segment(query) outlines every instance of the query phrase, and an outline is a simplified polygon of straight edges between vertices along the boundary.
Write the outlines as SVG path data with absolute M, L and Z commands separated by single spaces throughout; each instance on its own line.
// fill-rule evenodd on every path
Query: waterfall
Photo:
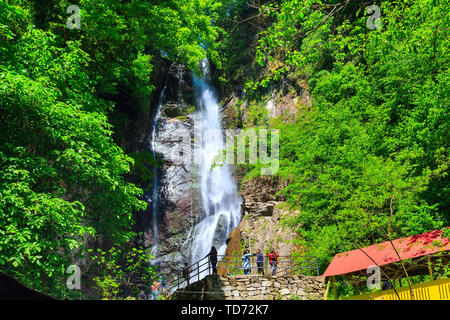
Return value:
M 241 198 L 238 193 L 237 184 L 233 179 L 229 165 L 211 167 L 224 148 L 224 138 L 221 126 L 221 119 L 216 95 L 213 88 L 208 82 L 210 76 L 208 60 L 202 60 L 201 67 L 204 76 L 200 78 L 194 75 L 194 85 L 196 92 L 202 126 L 201 161 L 199 168 L 199 178 L 203 212 L 200 221 L 195 225 L 192 233 L 193 237 L 190 252 L 191 263 L 203 258 L 209 253 L 212 245 L 216 246 L 219 255 L 224 254 L 226 249 L 225 241 L 230 232 L 239 224 L 241 216 Z
M 155 260 L 157 251 L 159 239 L 158 228 L 159 203 L 158 194 L 158 169 L 156 164 L 153 169 L 153 181 L 151 197 L 152 209 L 152 229 L 153 245 L 151 251 L 151 255 Z M 155 153 L 156 145 L 156 132 L 161 113 L 166 86 L 165 85 L 160 94 L 156 113 L 153 121 L 153 125 L 151 135 L 151 151 L 154 159 L 156 159 L 156 151 Z

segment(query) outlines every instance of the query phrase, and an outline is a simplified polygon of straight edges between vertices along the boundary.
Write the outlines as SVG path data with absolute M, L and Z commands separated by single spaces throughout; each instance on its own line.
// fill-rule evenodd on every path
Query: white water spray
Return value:
M 212 86 L 208 84 L 209 75 L 209 65 L 207 60 L 203 60 L 201 66 L 203 73 L 203 78 L 194 76 L 194 85 L 198 96 L 197 100 L 200 110 L 202 125 L 202 141 L 201 150 L 200 181 L 203 215 L 200 222 L 194 226 L 191 250 L 191 262 L 197 261 L 205 257 L 209 252 L 212 245 L 216 246 L 219 255 L 224 254 L 226 249 L 225 241 L 230 232 L 239 224 L 241 217 L 241 198 L 238 193 L 237 185 L 232 176 L 229 165 L 218 166 L 211 168 L 224 148 L 224 137 L 222 131 L 218 102 Z
M 153 186 L 151 204 L 152 202 L 152 225 L 153 241 L 153 245 L 151 251 L 151 255 L 155 260 L 157 251 L 159 239 L 158 228 L 158 216 L 159 212 L 158 199 L 158 168 L 154 165 L 153 174 Z M 166 87 L 165 85 L 160 94 L 157 109 L 153 123 L 153 126 L 151 134 L 151 148 L 152 154 L 154 159 L 156 159 L 156 154 L 155 150 L 156 146 L 156 131 L 160 117 L 163 104 L 164 95 Z

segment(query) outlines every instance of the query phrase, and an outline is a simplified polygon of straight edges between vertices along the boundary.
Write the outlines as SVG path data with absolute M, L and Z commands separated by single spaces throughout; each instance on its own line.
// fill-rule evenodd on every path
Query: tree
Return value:
M 149 263 L 149 257 L 147 253 L 143 248 L 135 247 L 131 242 L 120 248 L 113 247 L 106 251 L 99 249 L 93 250 L 92 259 L 95 263 L 93 268 L 96 272 L 92 276 L 98 287 L 101 291 L 100 296 L 106 299 L 118 299 L 120 294 L 122 297 L 131 296 L 136 297 L 142 289 L 143 292 L 151 288 L 153 280 L 157 277 L 156 268 Z

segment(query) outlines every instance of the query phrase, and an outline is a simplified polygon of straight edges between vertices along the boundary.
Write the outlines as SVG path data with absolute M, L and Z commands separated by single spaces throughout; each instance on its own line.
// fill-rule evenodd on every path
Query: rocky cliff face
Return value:
M 273 248 L 282 256 L 288 256 L 294 252 L 298 252 L 299 248 L 292 241 L 298 236 L 289 227 L 285 226 L 282 222 L 297 213 L 282 208 L 285 200 L 283 196 L 275 195 L 287 184 L 278 177 L 265 176 L 261 176 L 245 182 L 241 185 L 241 193 L 244 199 L 243 208 L 243 218 L 239 226 L 241 234 L 245 232 L 244 240 L 247 236 L 251 238 L 251 248 L 253 253 L 259 249 L 264 253 Z M 243 242 L 248 246 L 248 241 Z
M 290 122 L 295 122 L 300 114 L 312 107 L 312 99 L 309 90 L 309 86 L 306 80 L 294 79 L 285 83 L 280 88 L 271 88 L 263 95 L 259 99 L 248 101 L 243 94 L 241 90 L 235 90 L 224 97 L 221 110 L 223 117 L 223 128 L 245 127 L 249 123 L 250 104 L 262 104 L 266 110 L 268 119 L 278 119 L 285 123 Z
M 158 173 L 158 187 L 157 191 L 158 197 L 158 245 L 155 253 L 156 261 L 166 273 L 173 269 L 178 270 L 188 258 L 188 248 L 189 232 L 195 220 L 195 208 L 198 191 L 195 186 L 195 169 L 191 164 L 177 161 L 185 148 L 191 148 L 191 140 L 193 136 L 194 94 L 190 73 L 180 65 L 173 65 L 168 71 L 165 83 L 166 89 L 164 93 L 160 117 L 155 132 L 154 150 L 159 164 Z M 151 197 L 148 197 L 149 205 L 146 211 L 137 216 L 139 231 L 143 232 L 143 244 L 147 247 L 153 247 L 155 243 L 153 236 L 153 226 Z M 145 137 L 145 145 L 144 149 L 151 150 L 151 130 L 149 129 Z
M 158 197 L 161 209 L 159 223 L 158 227 L 160 240 L 158 247 L 157 256 L 162 263 L 162 267 L 180 264 L 186 257 L 187 252 L 183 245 L 188 240 L 187 235 L 193 219 L 193 201 L 195 201 L 193 185 L 192 169 L 190 164 L 178 164 L 172 161 L 172 157 L 180 150 L 179 136 L 190 136 L 192 129 L 191 123 L 189 119 L 182 121 L 178 119 L 168 118 L 163 117 L 158 126 L 155 151 L 161 158 L 160 179 L 158 193 Z M 151 238 L 148 238 L 145 244 L 148 246 L 153 245 Z
M 300 109 L 305 108 L 309 108 L 311 105 L 311 98 L 309 94 L 309 88 L 307 82 L 304 80 L 295 82 L 291 90 L 285 90 L 273 90 L 270 98 L 266 105 L 268 112 L 269 118 L 281 118 L 285 122 L 295 122 L 299 113 Z

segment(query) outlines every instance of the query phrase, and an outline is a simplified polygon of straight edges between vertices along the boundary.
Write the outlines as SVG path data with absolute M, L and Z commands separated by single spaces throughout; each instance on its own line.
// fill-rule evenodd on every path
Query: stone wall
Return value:
M 325 292 L 324 277 L 304 276 L 265 276 L 249 275 L 223 276 L 209 275 L 201 280 L 176 291 L 171 296 L 171 300 L 274 300 L 278 299 L 287 300 L 293 299 L 306 300 L 318 300 L 323 299 Z

